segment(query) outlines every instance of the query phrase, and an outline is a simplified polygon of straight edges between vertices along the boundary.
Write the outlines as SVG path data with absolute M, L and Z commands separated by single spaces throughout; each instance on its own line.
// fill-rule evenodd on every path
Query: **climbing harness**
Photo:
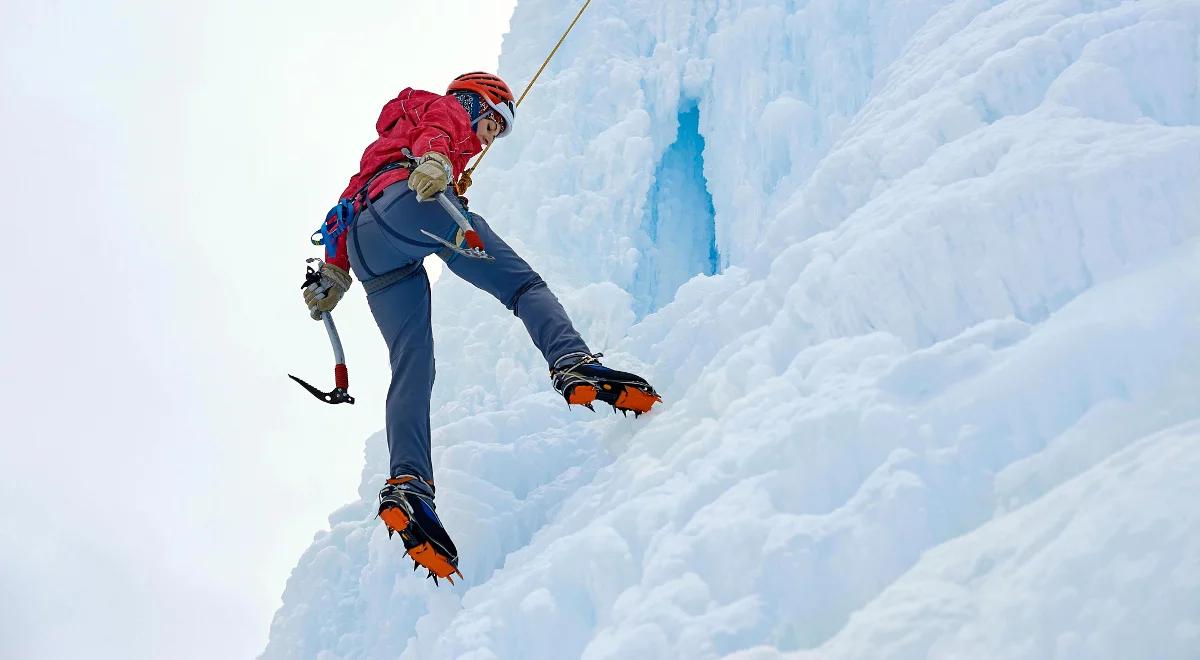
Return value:
M 310 237 L 311 244 L 325 247 L 327 259 L 332 258 L 336 249 L 336 241 L 341 234 L 349 230 L 357 215 L 356 202 L 363 207 L 370 206 L 369 188 L 378 177 L 387 172 L 402 168 L 412 170 L 419 161 L 406 146 L 402 150 L 405 160 L 393 162 L 383 167 L 361 188 L 352 196 L 342 199 L 328 212 L 324 222 Z M 465 248 L 454 244 L 425 230 L 421 230 L 425 235 L 433 239 L 446 248 L 466 257 L 494 261 L 494 257 L 488 254 L 481 239 L 459 207 L 443 191 L 433 197 L 459 227 L 467 244 Z
M 350 196 L 342 199 L 328 212 L 324 221 L 321 225 L 310 237 L 310 242 L 315 246 L 325 246 L 326 259 L 332 259 L 335 253 L 338 237 L 349 229 L 357 214 L 356 203 L 365 206 L 369 204 L 369 189 L 376 179 L 386 173 L 397 169 L 410 167 L 410 163 L 403 161 L 386 164 L 378 171 L 356 192 Z
M 581 8 L 562 35 L 525 88 L 516 102 L 518 108 L 524 99 L 554 56 L 590 4 L 591 0 L 586 0 Z M 490 149 L 490 143 L 479 156 L 471 167 L 464 171 L 455 185 L 455 189 L 458 195 L 464 195 L 472 184 L 472 175 Z

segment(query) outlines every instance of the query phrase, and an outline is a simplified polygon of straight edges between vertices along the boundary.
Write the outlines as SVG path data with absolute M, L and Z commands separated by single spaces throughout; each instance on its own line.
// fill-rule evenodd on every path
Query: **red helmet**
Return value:
M 456 91 L 467 91 L 476 93 L 498 114 L 502 117 L 504 126 L 498 137 L 503 137 L 512 131 L 515 119 L 515 109 L 514 96 L 505 82 L 496 75 L 483 72 L 471 72 L 459 76 L 452 81 L 447 90 L 447 94 Z

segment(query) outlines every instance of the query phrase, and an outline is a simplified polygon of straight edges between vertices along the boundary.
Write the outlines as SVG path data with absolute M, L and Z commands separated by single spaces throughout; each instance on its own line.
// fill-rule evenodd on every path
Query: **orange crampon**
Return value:
M 398 533 L 410 558 L 414 560 L 414 570 L 424 566 L 428 571 L 428 575 L 437 583 L 439 578 L 447 578 L 454 584 L 453 575 L 463 576 L 457 567 L 457 550 L 437 515 L 432 502 L 433 488 L 414 477 L 405 476 L 398 478 L 390 479 L 380 494 L 379 516 L 388 528 L 389 536 Z
M 646 380 L 635 374 L 610 369 L 599 362 L 600 354 L 589 354 L 580 352 L 568 354 L 556 360 L 551 370 L 552 384 L 564 397 L 569 404 L 582 405 L 594 410 L 592 403 L 597 400 L 607 403 L 623 413 L 632 412 L 637 416 L 650 411 L 654 404 L 662 401 L 661 397 Z

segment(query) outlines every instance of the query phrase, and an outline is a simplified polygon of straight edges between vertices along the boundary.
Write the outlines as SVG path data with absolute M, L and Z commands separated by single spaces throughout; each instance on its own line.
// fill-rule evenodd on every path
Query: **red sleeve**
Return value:
M 334 251 L 333 255 L 328 258 L 327 262 L 342 269 L 348 273 L 351 271 L 348 255 L 347 246 L 347 238 L 348 232 L 344 231 L 335 239 Z
M 342 269 L 347 272 L 350 272 L 350 267 L 347 246 L 347 236 L 349 232 L 344 229 L 333 241 L 333 245 L 325 245 L 325 261 Z M 337 221 L 336 215 L 331 213 L 326 219 L 325 227 L 328 232 L 334 231 Z
M 467 114 L 454 96 L 448 95 L 439 98 L 430 103 L 418 120 L 410 136 L 410 143 L 413 154 L 419 157 L 430 151 L 435 151 L 451 158 L 463 150 L 465 145 L 469 145 L 474 137 Z

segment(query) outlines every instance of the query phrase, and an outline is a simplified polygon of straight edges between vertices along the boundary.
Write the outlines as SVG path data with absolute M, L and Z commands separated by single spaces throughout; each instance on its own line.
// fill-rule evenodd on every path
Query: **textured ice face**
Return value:
M 1200 104 L 1197 100 L 1200 6 L 1174 1 L 862 1 L 657 3 L 629 0 L 594 5 L 521 108 L 527 124 L 479 169 L 471 202 L 549 281 L 591 346 L 615 366 L 646 375 L 666 399 L 659 411 L 636 422 L 564 409 L 519 323 L 489 298 L 448 276 L 437 285 L 434 319 L 439 345 L 433 423 L 440 510 L 463 553 L 464 589 L 435 591 L 405 573 L 405 562 L 371 514 L 370 499 L 386 465 L 381 437 L 369 439 L 361 500 L 340 511 L 298 565 L 276 619 L 266 657 L 708 657 L 743 652 L 741 657 L 1189 657 L 1200 642 L 1200 518 L 1184 497 L 1198 488 L 1200 389 Z M 522 0 L 505 43 L 501 74 L 517 79 L 542 61 L 544 36 L 559 31 L 576 9 L 548 0 Z

